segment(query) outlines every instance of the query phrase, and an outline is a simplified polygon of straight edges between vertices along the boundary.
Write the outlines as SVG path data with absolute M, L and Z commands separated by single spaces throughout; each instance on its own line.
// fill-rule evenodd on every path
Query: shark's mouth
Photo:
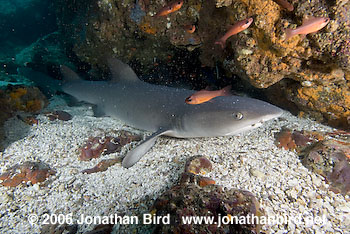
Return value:
M 239 130 L 240 131 L 237 131 L 225 134 L 227 136 L 238 134 L 243 132 L 257 128 L 261 126 L 262 126 L 264 121 L 262 120 L 253 124 L 248 125 L 244 127 L 240 127 Z

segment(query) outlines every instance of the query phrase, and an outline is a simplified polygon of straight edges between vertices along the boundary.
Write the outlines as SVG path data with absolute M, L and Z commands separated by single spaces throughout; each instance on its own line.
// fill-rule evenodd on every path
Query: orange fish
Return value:
M 185 31 L 189 33 L 194 33 L 196 29 L 196 26 L 194 25 L 188 25 L 184 26 Z
M 165 16 L 180 9 L 182 6 L 184 2 L 183 0 L 176 0 L 178 1 L 174 1 L 170 3 L 166 6 L 164 7 L 160 10 L 158 12 L 155 16 Z
M 272 0 L 275 2 L 279 5 L 288 10 L 289 11 L 293 11 L 294 9 L 293 5 L 286 0 Z
M 219 44 L 222 48 L 223 49 L 225 48 L 226 44 L 226 40 L 230 37 L 248 28 L 253 21 L 253 18 L 249 18 L 241 21 L 239 21 L 235 24 L 228 30 L 226 34 L 216 41 L 215 44 Z
M 312 17 L 304 21 L 303 24 L 295 29 L 287 29 L 285 30 L 286 36 L 285 40 L 287 40 L 295 35 L 300 34 L 307 35 L 305 34 L 313 33 L 318 31 L 324 27 L 329 23 L 330 19 L 326 17 Z
M 231 91 L 231 85 L 229 85 L 220 90 L 211 91 L 207 90 L 201 90 L 186 98 L 185 101 L 188 104 L 200 104 L 208 101 L 216 97 L 221 96 L 230 96 L 231 94 L 230 89 Z

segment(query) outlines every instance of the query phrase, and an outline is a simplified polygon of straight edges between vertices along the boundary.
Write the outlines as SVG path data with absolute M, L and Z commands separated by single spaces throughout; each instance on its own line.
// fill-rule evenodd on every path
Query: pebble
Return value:
M 288 185 L 292 187 L 293 187 L 299 184 L 299 179 L 292 179 L 288 181 Z
M 298 192 L 294 189 L 290 189 L 286 191 L 286 194 L 290 197 L 296 200 L 298 196 Z
M 326 202 L 323 204 L 323 207 L 325 207 L 329 213 L 334 213 L 334 208 L 331 204 L 330 206 L 330 203 Z
M 6 193 L 4 193 L 0 195 L 0 203 L 3 203 L 1 204 L 9 202 L 13 200 L 12 197 L 11 197 Z
M 40 189 L 40 187 L 38 183 L 34 184 L 32 187 L 34 192 L 35 191 L 39 191 Z
M 250 171 L 250 174 L 258 178 L 263 179 L 265 178 L 265 174 L 262 172 L 256 169 L 251 168 L 249 171 Z
M 27 201 L 32 201 L 33 199 L 33 197 L 32 196 L 24 195 L 22 198 L 22 200 Z
M 58 188 L 58 191 L 61 192 L 65 191 L 65 185 L 64 184 L 60 184 Z
M 344 205 L 340 205 L 339 207 L 336 207 L 336 210 L 339 211 L 349 213 L 350 216 L 350 204 L 342 204 Z
M 311 176 L 313 184 L 317 187 L 320 187 L 322 183 L 322 180 L 318 177 L 316 176 L 318 175 L 312 174 Z

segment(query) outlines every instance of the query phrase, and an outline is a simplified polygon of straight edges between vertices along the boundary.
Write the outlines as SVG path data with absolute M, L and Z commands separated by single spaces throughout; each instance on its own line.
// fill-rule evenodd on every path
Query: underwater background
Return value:
M 10 0 L 0 0 L 0 148 L 1 154 L 0 233 L 128 233 L 133 232 L 168 233 L 350 233 L 350 65 L 350 2 L 342 0 L 237 0 L 182 0 L 176 1 L 154 0 Z M 192 90 L 219 90 L 230 85 L 232 94 L 264 100 L 285 110 L 284 114 L 259 128 L 236 136 L 205 139 L 186 139 L 160 138 L 144 160 L 129 169 L 120 166 L 121 158 L 142 139 L 150 135 L 109 116 L 97 117 L 91 106 L 72 101 L 59 87 L 62 83 L 61 64 L 69 67 L 85 80 L 96 81 L 108 81 L 111 75 L 106 61 L 113 56 L 130 65 L 140 79 L 148 83 Z M 321 217 L 322 223 L 299 223 L 295 220 L 281 224 L 245 225 L 217 225 L 220 218 L 248 214 L 258 216 Z M 179 225 L 180 216 L 214 216 L 215 225 Z M 153 221 L 151 225 L 131 224 L 130 217 L 141 217 L 146 214 L 161 218 L 171 213 L 171 224 Z M 88 222 L 76 223 L 82 215 L 93 217 L 108 217 L 105 223 Z M 53 220 L 59 213 L 63 223 Z M 117 223 L 115 214 L 125 221 Z

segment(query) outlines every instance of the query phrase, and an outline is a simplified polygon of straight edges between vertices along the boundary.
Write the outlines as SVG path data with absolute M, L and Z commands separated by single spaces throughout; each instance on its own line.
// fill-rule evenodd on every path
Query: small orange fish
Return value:
M 285 30 L 286 36 L 285 40 L 287 40 L 295 35 L 300 34 L 307 35 L 305 34 L 313 33 L 318 31 L 324 27 L 329 23 L 330 19 L 326 17 L 312 17 L 304 21 L 303 24 L 295 29 L 287 29 Z
M 178 0 L 176 1 L 170 2 L 168 5 L 159 10 L 157 14 L 155 15 L 156 17 L 161 16 L 165 16 L 180 9 L 182 6 L 184 2 L 183 0 Z
M 294 9 L 293 5 L 286 0 L 273 0 L 273 1 L 282 7 L 288 10 L 289 11 L 293 11 Z
M 201 90 L 186 98 L 185 101 L 188 104 L 200 104 L 208 101 L 216 97 L 221 96 L 230 96 L 231 94 L 230 89 L 231 91 L 231 85 L 229 85 L 220 90 L 211 91 L 207 90 Z
M 185 31 L 189 33 L 194 33 L 196 29 L 196 26 L 194 25 L 188 25 L 184 26 Z
M 235 24 L 228 30 L 226 34 L 216 41 L 215 44 L 219 44 L 222 48 L 223 49 L 225 48 L 226 44 L 226 40 L 230 37 L 246 29 L 250 26 L 253 21 L 253 18 L 249 18 L 244 20 L 239 21 Z

